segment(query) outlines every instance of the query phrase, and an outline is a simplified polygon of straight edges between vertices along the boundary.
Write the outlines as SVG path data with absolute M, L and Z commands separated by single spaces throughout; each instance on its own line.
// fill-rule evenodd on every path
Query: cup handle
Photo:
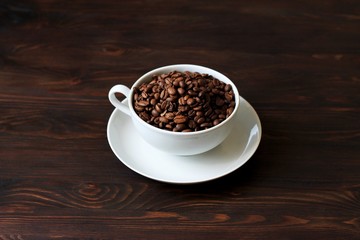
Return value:
M 130 93 L 130 89 L 127 86 L 123 85 L 114 85 L 110 90 L 108 96 L 109 100 L 113 106 L 121 111 L 126 114 L 130 116 L 131 116 L 130 110 L 128 105 L 121 102 L 116 98 L 115 93 L 120 93 L 124 95 L 125 95 L 126 98 L 128 98 Z

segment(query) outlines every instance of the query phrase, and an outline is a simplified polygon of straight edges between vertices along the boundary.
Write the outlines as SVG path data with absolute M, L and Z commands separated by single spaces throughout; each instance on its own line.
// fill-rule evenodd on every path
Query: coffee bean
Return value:
M 219 95 L 219 89 L 215 88 L 214 87 L 211 91 L 213 94 L 218 95 Z
M 179 87 L 185 89 L 186 88 L 186 84 L 184 80 L 179 82 Z
M 234 109 L 235 108 L 231 107 L 226 110 L 226 115 L 227 117 L 231 115 Z
M 194 130 L 190 129 L 186 129 L 182 130 L 182 132 L 192 132 Z
M 204 123 L 206 119 L 203 117 L 199 117 L 196 121 L 196 123 L 200 125 L 200 124 Z
M 159 118 L 160 122 L 164 123 L 168 123 L 169 121 L 166 117 L 162 116 L 160 117 Z
M 169 112 L 165 114 L 165 117 L 170 120 L 174 119 L 175 115 L 174 113 L 170 112 Z
M 198 111 L 204 109 L 205 109 L 204 106 L 199 105 L 194 107 L 193 108 L 194 111 Z
M 154 94 L 154 98 L 157 100 L 161 99 L 160 98 L 160 93 L 159 92 L 155 92 Z
M 204 116 L 204 112 L 202 111 L 197 111 L 196 114 L 196 116 Z
M 177 90 L 180 95 L 184 95 L 186 91 L 185 90 L 185 89 L 181 87 L 180 86 Z
M 198 93 L 191 89 L 189 91 L 188 89 L 188 94 L 191 96 L 197 96 L 198 94 Z
M 225 91 L 226 92 L 230 92 L 228 91 L 232 90 L 232 86 L 230 84 L 226 84 L 224 89 Z
M 224 95 L 227 102 L 231 102 L 233 98 L 233 95 L 231 93 L 227 92 L 226 91 Z
M 160 118 L 159 117 L 155 117 L 153 121 L 153 125 L 154 124 L 158 126 L 160 122 Z
M 195 121 L 193 120 L 189 120 L 188 124 L 189 128 L 194 129 L 198 126 L 197 125 Z
M 171 76 L 174 78 L 177 78 L 182 76 L 182 73 L 178 72 L 174 72 Z
M 183 78 L 181 75 L 175 79 L 175 82 L 179 82 L 179 83 L 184 80 L 184 76 Z
M 178 106 L 178 111 L 181 112 L 185 112 L 189 111 L 190 107 L 187 105 L 180 105 L 182 106 Z
M 138 112 L 140 113 L 141 112 L 145 110 L 145 108 L 141 106 L 140 106 L 137 104 L 135 104 L 134 109 Z
M 214 127 L 215 126 L 217 125 L 222 121 L 220 119 L 215 119 L 213 122 Z
M 152 98 L 150 101 L 151 106 L 152 105 L 156 105 L 157 101 L 155 98 Z
M 226 115 L 224 114 L 220 114 L 219 113 L 218 118 L 223 119 L 227 118 L 226 117 Z
M 201 126 L 199 127 L 204 128 L 208 128 L 213 126 L 211 122 L 205 122 L 199 125 Z
M 189 118 L 193 118 L 196 114 L 196 112 L 192 109 L 188 111 L 188 116 Z
M 146 93 L 146 89 L 143 90 L 145 91 L 141 93 L 142 98 L 146 99 L 148 96 L 147 91 Z
M 161 104 L 159 103 L 155 105 L 155 110 L 159 113 L 163 112 L 162 111 L 161 106 Z
M 164 101 L 161 103 L 161 110 L 165 110 L 167 108 L 168 102 Z
M 178 101 L 179 105 L 183 105 L 187 104 L 187 101 L 182 97 L 178 99 Z
M 205 86 L 206 84 L 206 80 L 204 78 L 200 78 L 198 81 L 198 84 L 201 86 Z
M 214 113 L 209 116 L 209 118 L 212 120 L 214 120 L 219 117 L 213 112 Z
M 186 102 L 187 104 L 191 106 L 195 104 L 196 103 L 195 99 L 191 98 L 188 98 Z
M 211 115 L 213 111 L 210 107 L 205 113 L 205 117 L 206 115 L 207 117 Z
M 177 91 L 174 87 L 169 87 L 167 90 L 170 95 L 175 95 Z
M 219 106 L 223 106 L 225 102 L 222 98 L 218 97 L 216 97 L 216 105 Z
M 149 121 L 150 120 L 150 116 L 147 114 L 149 113 L 147 113 L 143 111 L 144 112 L 142 112 L 138 115 L 145 121 Z
M 164 89 L 163 89 L 160 94 L 160 99 L 164 99 L 166 90 Z
M 187 120 L 188 120 L 186 116 L 182 115 L 178 115 L 176 116 L 175 116 L 173 120 L 174 120 L 175 123 L 179 124 L 187 122 Z
M 174 127 L 174 131 L 179 132 L 184 130 L 185 128 L 186 130 L 186 125 L 184 124 L 176 124 L 175 129 Z
M 157 117 L 161 114 L 155 109 L 154 108 L 151 112 L 152 116 Z
M 137 101 L 137 105 L 142 106 L 140 107 L 145 107 L 149 105 L 149 101 L 142 100 L 138 102 Z

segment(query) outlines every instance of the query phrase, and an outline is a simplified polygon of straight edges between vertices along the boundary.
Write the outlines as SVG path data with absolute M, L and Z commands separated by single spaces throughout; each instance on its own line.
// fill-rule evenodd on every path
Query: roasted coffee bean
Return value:
M 214 88 L 211 90 L 213 94 L 218 95 L 219 95 L 219 89 L 215 88 Z
M 199 117 L 196 121 L 196 123 L 200 125 L 200 124 L 204 123 L 206 119 L 203 117 Z
M 205 122 L 199 125 L 201 126 L 199 127 L 204 128 L 208 128 L 213 126 L 211 122 Z
M 207 117 L 211 115 L 213 111 L 210 107 L 205 113 L 205 117 L 206 115 Z
M 152 116 L 157 117 L 161 114 L 156 110 L 154 108 L 151 112 Z
M 177 132 L 184 131 L 182 130 L 186 129 L 187 126 L 184 124 L 176 124 L 175 128 L 173 130 Z
M 223 119 L 227 118 L 226 117 L 226 115 L 224 114 L 220 114 L 219 113 L 218 118 Z
M 169 87 L 167 90 L 170 95 L 175 95 L 177 91 L 174 87 Z
M 161 106 L 161 104 L 159 103 L 155 105 L 155 110 L 159 113 L 163 112 L 162 111 Z
M 161 99 L 160 98 L 160 93 L 159 92 L 155 92 L 154 94 L 154 98 L 157 100 Z
M 195 104 L 196 104 L 196 100 L 192 98 L 188 98 L 186 102 L 187 104 L 191 106 Z
M 179 87 L 177 90 L 177 91 L 180 95 L 184 95 L 186 91 L 185 90 L 184 88 Z
M 146 89 L 143 90 L 145 91 L 141 93 L 141 95 L 143 99 L 147 99 L 148 95 L 146 91 Z
M 175 72 L 171 75 L 173 78 L 177 78 L 182 76 L 182 73 L 180 72 Z
M 204 116 L 204 112 L 200 111 L 197 111 L 196 114 L 196 116 Z
M 186 129 L 182 130 L 182 132 L 192 132 L 194 130 L 190 129 Z
M 217 106 L 223 106 L 225 102 L 221 97 L 216 97 L 216 102 L 215 102 Z
M 187 104 L 187 101 L 182 97 L 178 99 L 178 101 L 179 105 L 183 105 Z
M 196 115 L 196 112 L 192 109 L 188 111 L 188 117 L 192 118 L 193 117 Z
M 198 126 L 197 125 L 195 121 L 193 120 L 189 120 L 188 124 L 189 128 L 194 129 Z
M 164 123 L 168 123 L 170 121 L 164 116 L 160 116 L 162 117 L 159 117 L 160 122 Z
M 140 113 L 139 112 L 139 116 L 145 121 L 149 121 L 150 119 L 150 117 L 148 113 L 144 111 Z
M 178 106 L 178 110 L 181 114 L 181 112 L 185 112 L 189 111 L 190 107 L 187 105 L 180 105 L 182 106 Z
M 164 99 L 166 90 L 164 89 L 163 89 L 160 94 L 160 99 Z
M 154 124 L 158 126 L 160 122 L 160 118 L 159 117 L 155 117 L 153 121 Z
M 145 108 L 141 106 L 140 106 L 137 104 L 135 104 L 134 109 L 139 113 L 145 110 Z
M 175 111 L 176 106 L 171 100 L 170 102 L 168 101 L 169 104 L 167 106 L 167 110 L 172 112 Z
M 150 101 L 151 106 L 152 105 L 156 105 L 157 101 L 155 98 L 152 98 Z
M 186 116 L 182 115 L 178 115 L 174 117 L 173 121 L 177 124 L 179 124 L 187 122 L 187 120 L 188 120 Z
M 218 118 L 217 113 L 216 115 L 214 111 L 209 117 L 211 120 L 216 120 L 214 119 Z
M 164 101 L 161 103 L 161 110 L 165 110 L 167 108 L 168 102 Z
M 230 84 L 226 84 L 224 89 L 226 93 L 227 92 L 228 92 L 232 90 L 232 86 Z
M 232 98 L 233 100 L 233 95 L 231 93 L 227 92 L 226 91 L 224 95 L 227 102 L 231 102 Z
M 164 115 L 167 119 L 171 120 L 174 119 L 175 115 L 173 112 L 169 112 Z
M 214 127 L 215 126 L 217 125 L 222 121 L 220 119 L 215 119 L 213 122 Z
M 203 109 L 205 109 L 204 106 L 199 105 L 194 107 L 193 108 L 194 111 L 199 111 Z
M 180 88 L 185 88 L 186 86 L 186 84 L 184 80 L 180 81 L 179 84 Z
M 137 87 L 134 87 L 133 101 L 134 109 L 139 117 L 153 126 L 167 130 L 181 132 L 198 131 L 216 126 L 223 121 L 233 113 L 235 105 L 235 99 L 231 84 L 226 84 L 208 74 L 203 74 L 189 71 L 183 72 L 174 71 L 171 72 L 153 76 L 149 83 L 144 83 Z
M 189 91 L 188 89 L 188 94 L 191 96 L 196 96 L 199 94 L 197 92 L 191 89 Z
M 206 84 L 206 80 L 204 78 L 200 78 L 199 80 L 198 78 L 198 84 L 201 86 L 205 86 Z
M 145 107 L 149 105 L 149 101 L 142 100 L 138 102 L 137 101 L 137 105 L 142 106 L 140 107 Z
M 231 107 L 227 109 L 226 112 L 227 117 L 231 115 L 234 109 L 235 108 Z

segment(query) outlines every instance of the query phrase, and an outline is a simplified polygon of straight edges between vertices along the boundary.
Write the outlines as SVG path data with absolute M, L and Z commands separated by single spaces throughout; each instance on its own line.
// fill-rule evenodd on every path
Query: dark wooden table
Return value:
M 249 1 L 211 0 L 205 1 L 123 1 L 111 0 L 85 1 L 35 0 L 21 1 L 1 0 L 0 5 L 0 239 L 278 239 L 360 239 L 360 42 L 360 1 L 355 1 Z M 118 160 L 109 147 L 106 134 L 107 121 L 114 108 L 108 101 L 107 92 L 113 85 L 121 83 L 129 86 L 145 72 L 158 67 L 177 63 L 193 63 L 213 68 L 225 74 L 235 82 L 242 96 L 252 104 L 262 121 L 263 133 L 261 144 L 254 156 L 243 167 L 220 179 L 201 184 L 185 185 L 166 184 L 146 178 L 130 170 Z

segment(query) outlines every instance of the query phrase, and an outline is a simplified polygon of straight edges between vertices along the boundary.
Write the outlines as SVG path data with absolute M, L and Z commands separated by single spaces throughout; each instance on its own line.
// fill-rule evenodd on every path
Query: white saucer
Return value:
M 240 97 L 240 106 L 237 113 L 238 123 L 233 132 L 217 147 L 205 153 L 191 156 L 179 156 L 167 154 L 156 149 L 143 140 L 136 132 L 129 116 L 116 109 L 113 112 L 109 120 L 107 130 L 107 135 L 110 146 L 112 150 L 122 163 L 134 171 L 148 178 L 169 183 L 186 184 L 203 182 L 219 178 L 232 172 L 247 162 L 256 150 L 260 142 L 261 136 L 261 124 L 258 116 L 254 109 L 244 98 Z

